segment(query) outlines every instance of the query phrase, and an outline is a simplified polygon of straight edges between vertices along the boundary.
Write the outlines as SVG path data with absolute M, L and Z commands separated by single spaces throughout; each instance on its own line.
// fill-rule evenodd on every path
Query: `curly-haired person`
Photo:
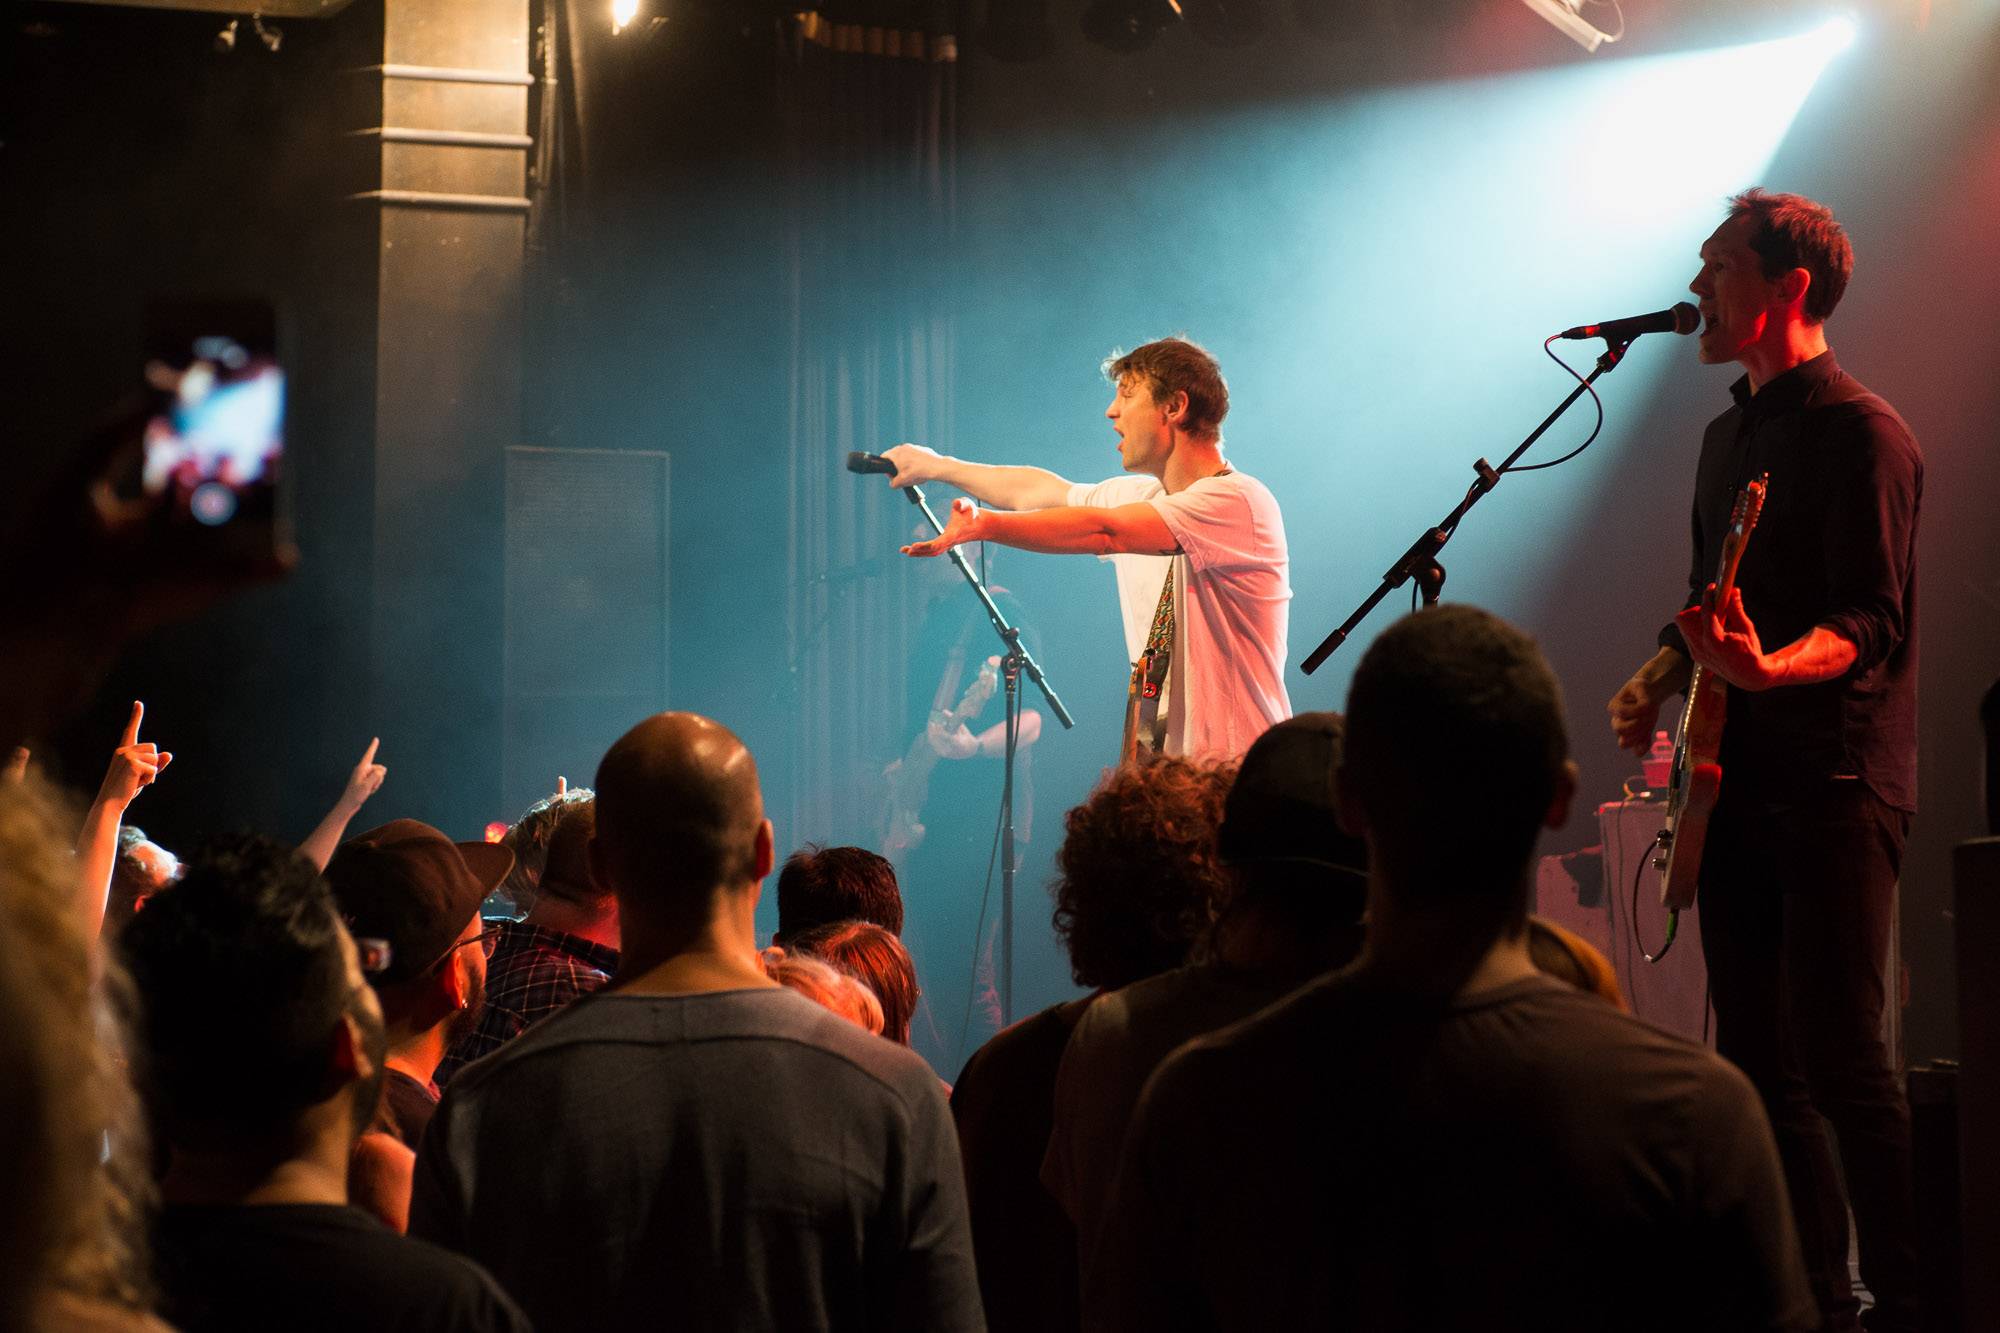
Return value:
M 1054 893 L 1054 927 L 1069 953 L 1073 978 L 1094 993 L 1025 1018 L 995 1036 L 971 1057 L 954 1088 L 952 1106 L 960 1134 L 981 1287 L 989 1329 L 1072 1330 L 1079 1325 L 1076 1234 L 1067 1217 L 1037 1179 L 1051 1128 L 1052 1091 L 1062 1052 L 1084 1009 L 1096 995 L 1182 965 L 1237 889 L 1236 875 L 1223 861 L 1217 845 L 1225 801 L 1237 773 L 1237 763 L 1143 754 L 1138 762 L 1110 771 L 1090 797 L 1067 813 Z

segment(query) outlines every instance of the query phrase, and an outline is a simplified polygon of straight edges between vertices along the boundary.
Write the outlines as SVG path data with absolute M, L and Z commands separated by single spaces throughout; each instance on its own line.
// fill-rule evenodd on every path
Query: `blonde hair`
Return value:
M 823 1007 L 874 1034 L 882 1035 L 885 1025 L 884 1012 L 879 999 L 867 986 L 823 960 L 804 953 L 793 953 L 779 945 L 761 951 L 760 958 L 767 975 L 780 984 L 801 994 Z
M 134 1003 L 129 977 L 85 933 L 77 909 L 76 865 L 68 849 L 81 816 L 54 788 L 33 775 L 0 786 L 0 964 L 7 972 L 7 1024 L 28 1030 L 7 1056 L 25 1067 L 9 1073 L 6 1105 L 26 1134 L 10 1155 L 26 1163 L 21 1184 L 27 1210 L 16 1220 L 18 1240 L 31 1250 L 28 1267 L 43 1289 L 143 1310 L 153 1303 L 144 1230 L 153 1199 L 148 1143 L 126 1056 Z

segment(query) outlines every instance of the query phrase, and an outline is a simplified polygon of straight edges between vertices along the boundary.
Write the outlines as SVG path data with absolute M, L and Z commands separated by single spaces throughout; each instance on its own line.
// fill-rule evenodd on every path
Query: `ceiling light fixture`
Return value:
M 1525 5 L 1589 52 L 1594 53 L 1602 43 L 1618 41 L 1624 31 L 1624 19 L 1617 0 L 1522 0 Z M 1616 14 L 1618 26 L 1615 32 L 1605 32 L 1581 14 L 1585 2 L 1606 5 Z

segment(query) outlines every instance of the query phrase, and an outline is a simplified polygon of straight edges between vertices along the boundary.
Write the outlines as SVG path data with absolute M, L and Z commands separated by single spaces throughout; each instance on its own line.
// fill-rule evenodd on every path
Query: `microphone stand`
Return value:
M 1047 679 L 1043 669 L 1021 641 L 1019 628 L 1009 624 L 987 587 L 962 554 L 962 548 L 954 546 L 946 552 L 977 597 L 1004 649 L 1001 665 L 1005 702 L 1005 739 L 1002 800 L 1000 813 L 1002 881 L 1000 936 L 999 993 L 1003 1026 L 1012 1022 L 1013 961 L 1012 957 L 1015 856 L 1014 785 L 1020 714 L 1020 678 L 1025 673 L 1040 690 L 1057 720 L 1068 730 L 1075 722 Z M 921 512 L 934 531 L 942 535 L 944 527 L 930 507 L 919 485 L 913 484 L 903 489 L 907 497 Z
M 1355 628 L 1392 591 L 1414 578 L 1426 606 L 1436 605 L 1446 574 L 1437 557 L 1471 507 L 1498 484 L 1501 477 L 1601 376 L 1618 367 L 1633 339 L 1610 340 L 1591 373 L 1510 453 L 1496 470 L 1483 456 L 1473 464 L 1477 477 L 1463 499 L 1439 524 L 1423 532 L 1385 573 L 1379 586 L 1301 662 L 1301 670 L 1309 676 L 1345 642 Z

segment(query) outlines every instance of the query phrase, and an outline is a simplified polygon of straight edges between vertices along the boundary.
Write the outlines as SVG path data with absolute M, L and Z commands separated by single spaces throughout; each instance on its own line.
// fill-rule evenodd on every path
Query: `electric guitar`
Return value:
M 1700 665 L 1693 666 L 1680 721 L 1668 791 L 1666 826 L 1656 838 L 1653 865 L 1661 875 L 1661 902 L 1670 914 L 1665 941 L 1650 961 L 1663 957 L 1671 946 L 1679 914 L 1695 902 L 1708 822 L 1718 797 L 1723 774 L 1718 758 L 1726 714 L 1726 684 Z M 1715 586 L 1715 607 L 1726 607 L 1749 538 L 1758 521 L 1768 488 L 1768 473 L 1748 483 L 1737 497 L 1724 539 Z
M 885 775 L 889 784 L 888 823 L 883 852 L 893 858 L 914 849 L 923 840 L 926 830 L 919 818 L 927 797 L 930 777 L 941 755 L 930 739 L 933 726 L 950 735 L 982 711 L 995 689 L 998 673 L 997 659 L 984 664 L 955 707 L 948 712 L 934 714 L 929 725 L 914 738 L 906 755 L 890 764 Z

